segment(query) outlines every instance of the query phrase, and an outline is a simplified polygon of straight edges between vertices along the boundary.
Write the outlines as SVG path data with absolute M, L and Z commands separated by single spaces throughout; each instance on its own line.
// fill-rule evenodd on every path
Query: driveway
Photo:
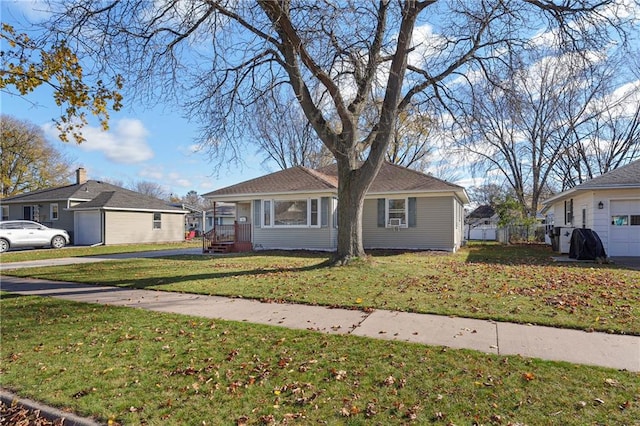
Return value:
M 640 256 L 633 257 L 629 256 L 624 257 L 612 257 L 611 259 L 614 264 L 626 267 L 631 269 L 640 270 Z
M 140 252 L 109 254 L 94 256 L 74 257 L 50 259 L 4 263 L 0 263 L 0 271 L 5 271 L 14 269 L 53 266 L 104 262 L 109 260 L 139 258 L 148 258 L 181 255 L 203 255 L 202 248 L 196 247 L 197 248 L 177 249 Z

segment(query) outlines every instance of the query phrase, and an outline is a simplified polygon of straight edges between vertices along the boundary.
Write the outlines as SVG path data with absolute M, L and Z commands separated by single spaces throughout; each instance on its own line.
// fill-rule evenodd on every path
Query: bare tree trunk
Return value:
M 340 178 L 338 189 L 338 238 L 337 249 L 334 261 L 335 265 L 343 265 L 349 263 L 353 258 L 363 257 L 365 253 L 362 238 L 362 220 L 365 191 L 362 187 L 363 186 L 359 179 L 348 179 Z M 356 171 L 351 171 L 352 174 Z
M 338 160 L 338 234 L 337 249 L 334 260 L 335 265 L 343 265 L 349 263 L 352 259 L 365 256 L 364 246 L 362 239 L 362 218 L 365 194 L 370 185 L 363 181 L 361 172 L 353 162 L 343 158 Z

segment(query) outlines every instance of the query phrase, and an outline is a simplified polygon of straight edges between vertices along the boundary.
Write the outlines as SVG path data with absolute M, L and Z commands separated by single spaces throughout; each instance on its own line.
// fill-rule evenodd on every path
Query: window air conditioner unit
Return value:
M 398 227 L 402 225 L 402 220 L 399 218 L 390 218 L 389 221 L 389 226 L 394 227 Z

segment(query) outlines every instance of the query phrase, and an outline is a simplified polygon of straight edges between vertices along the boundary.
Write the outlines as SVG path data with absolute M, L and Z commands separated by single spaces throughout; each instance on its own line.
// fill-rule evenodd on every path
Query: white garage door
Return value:
M 609 239 L 608 256 L 640 256 L 640 199 L 636 200 L 627 200 L 611 201 L 611 221 Z
M 90 245 L 100 243 L 102 240 L 101 229 L 102 229 L 99 211 L 83 211 L 81 212 L 75 212 L 74 240 L 74 244 L 79 245 Z

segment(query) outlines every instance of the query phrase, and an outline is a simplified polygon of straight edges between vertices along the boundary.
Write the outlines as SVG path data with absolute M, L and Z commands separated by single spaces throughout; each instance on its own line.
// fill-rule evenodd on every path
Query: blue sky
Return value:
M 55 148 L 64 153 L 73 161 L 70 177 L 77 167 L 85 167 L 90 179 L 118 181 L 126 185 L 140 181 L 151 181 L 162 185 L 168 193 L 181 196 L 192 190 L 201 194 L 264 174 L 269 170 L 261 165 L 263 158 L 256 156 L 255 149 L 245 153 L 245 164 L 222 169 L 218 172 L 209 162 L 206 154 L 196 150 L 197 123 L 190 123 L 178 106 L 160 105 L 151 108 L 147 105 L 130 105 L 124 99 L 124 108 L 118 112 L 111 112 L 110 129 L 106 132 L 102 131 L 97 121 L 90 118 L 90 125 L 83 129 L 83 134 L 87 141 L 79 146 L 74 142 L 63 143 L 59 141 L 52 120 L 62 115 L 61 108 L 55 105 L 50 90 L 42 86 L 26 97 L 12 96 L 6 93 L 0 93 L 0 110 L 5 114 L 42 126 L 49 140 Z M 18 32 L 25 32 L 25 22 L 37 20 L 43 16 L 38 10 L 45 9 L 36 0 L 0 0 L 2 22 L 12 23 Z

